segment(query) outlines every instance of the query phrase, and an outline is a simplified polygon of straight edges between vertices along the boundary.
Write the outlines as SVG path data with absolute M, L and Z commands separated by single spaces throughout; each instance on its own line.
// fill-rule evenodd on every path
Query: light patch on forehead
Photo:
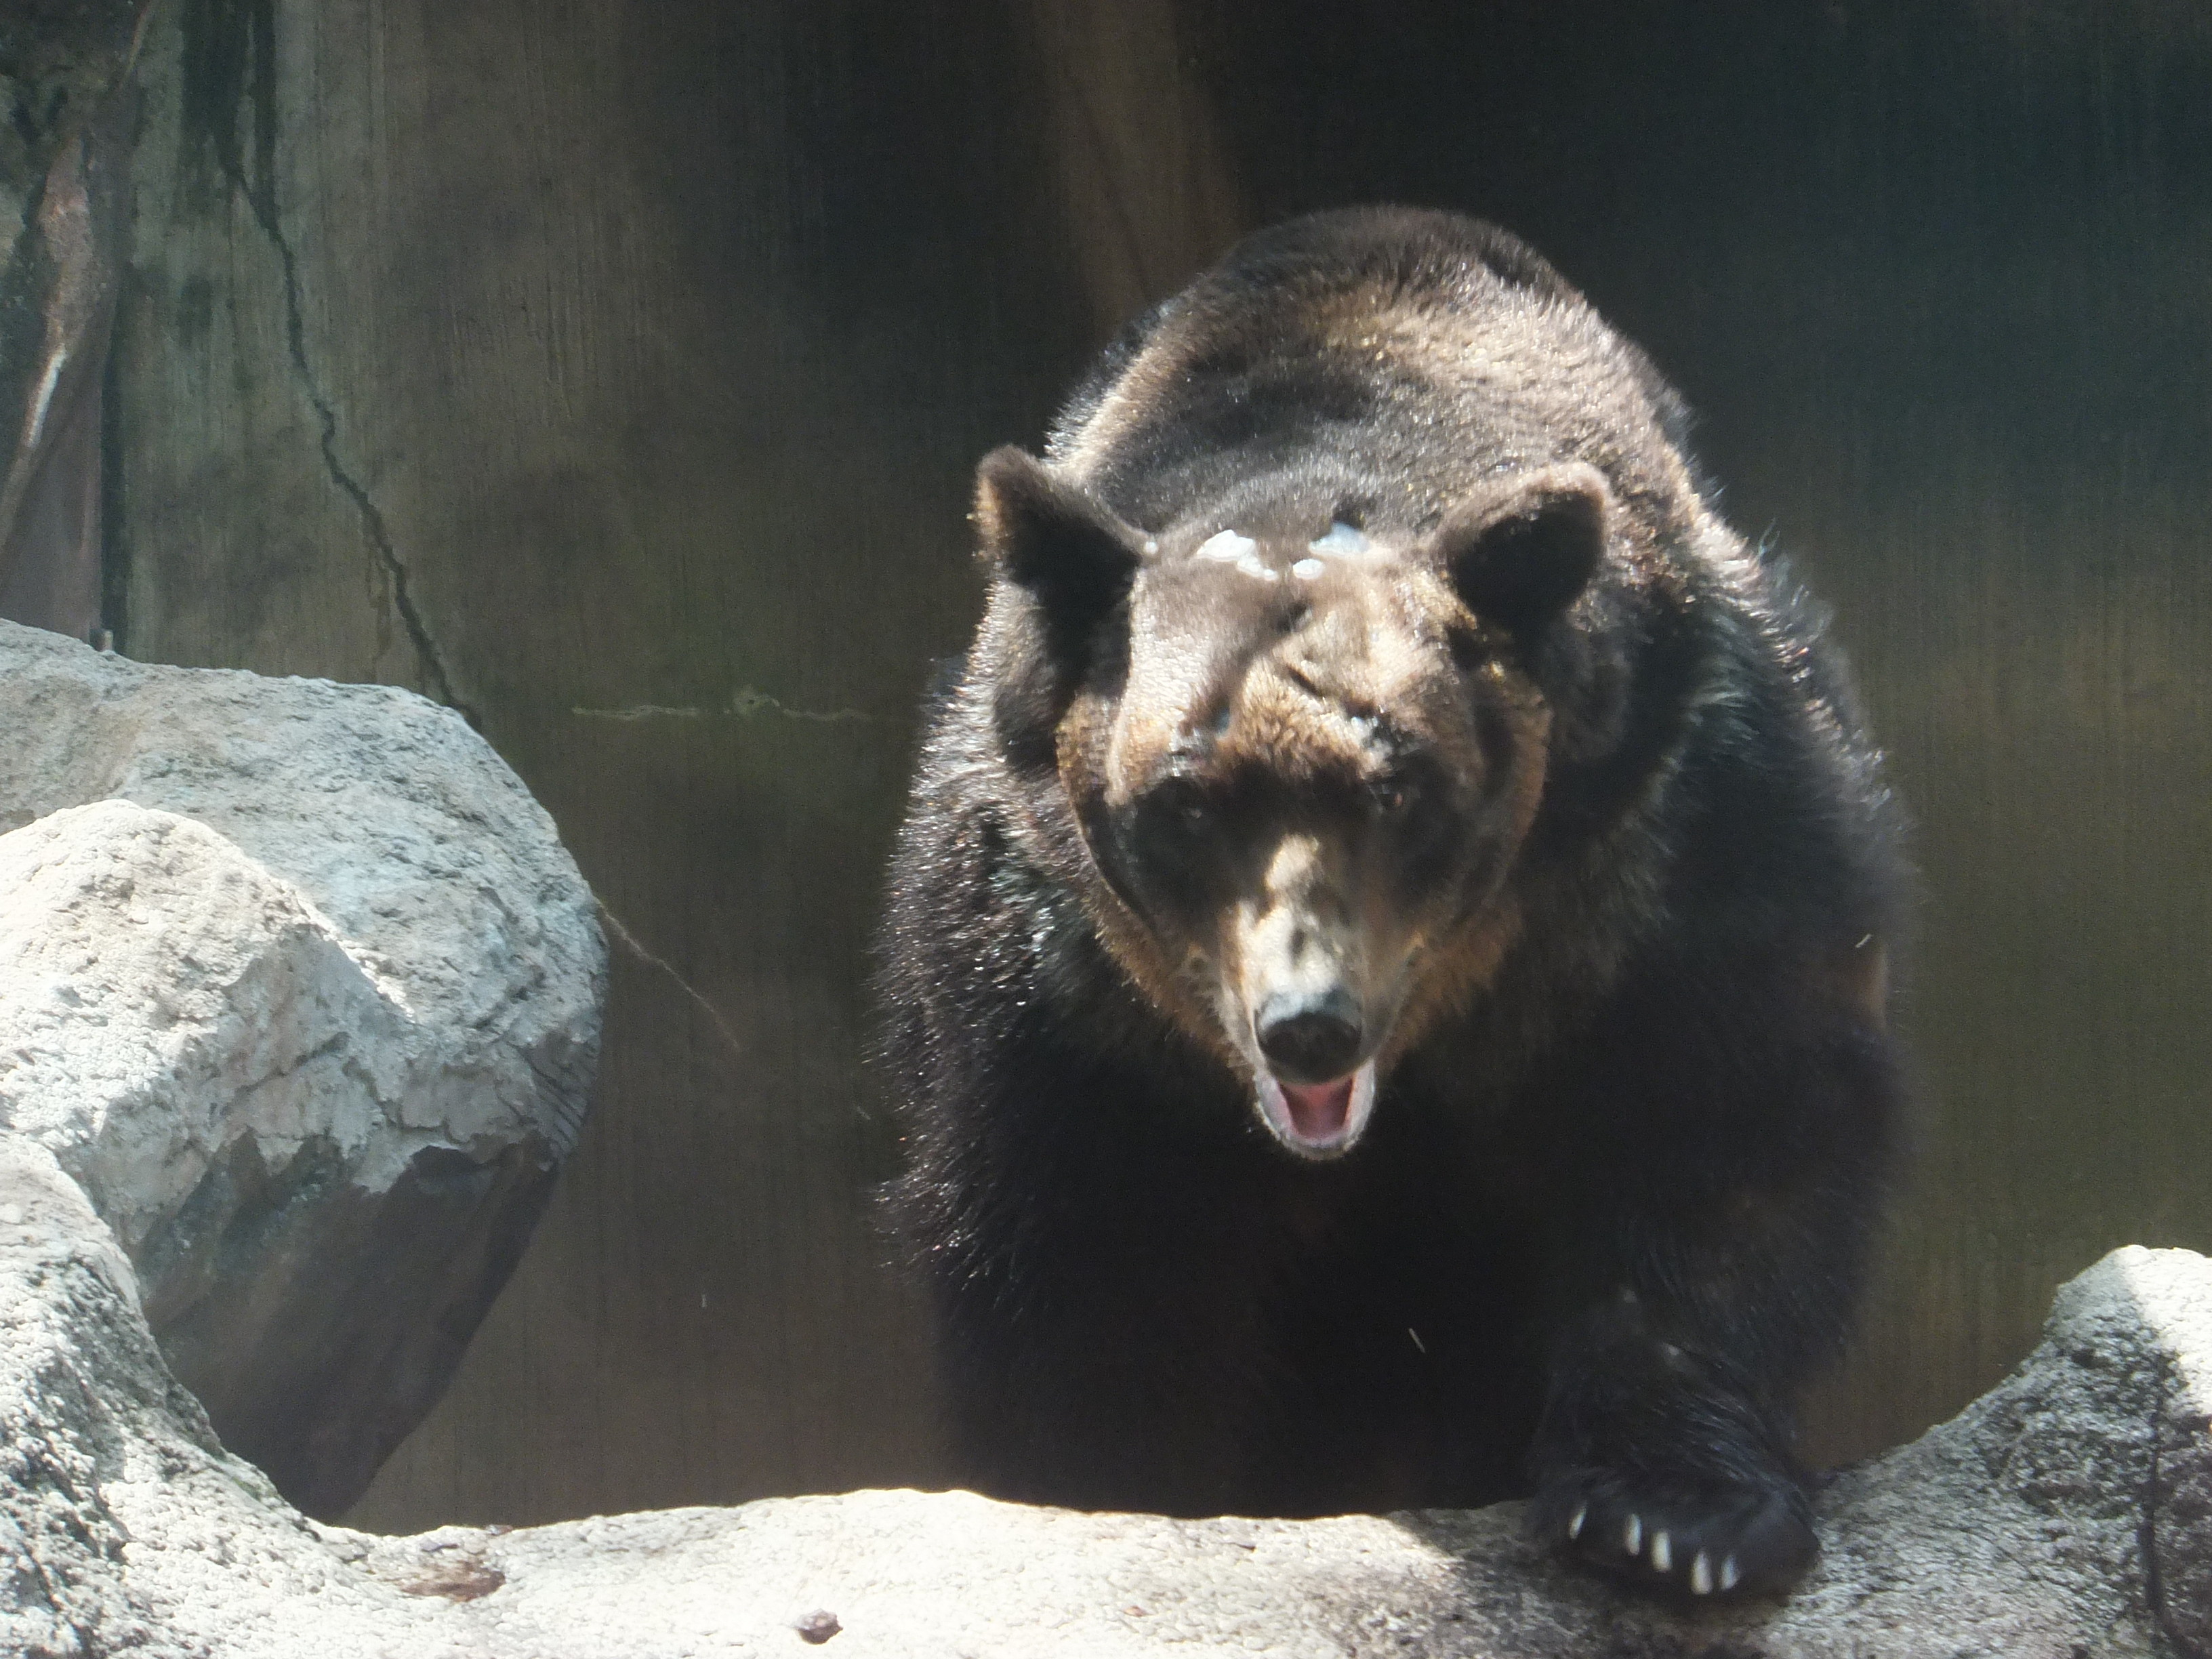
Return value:
M 1272 583 L 1280 580 L 1279 574 L 1260 559 L 1257 543 L 1253 538 L 1232 530 L 1224 530 L 1208 538 L 1195 550 L 1193 556 L 1211 562 L 1227 563 L 1247 577 Z
M 1341 520 L 1334 520 L 1326 532 L 1308 544 L 1308 555 L 1291 566 L 1291 574 L 1304 580 L 1317 580 L 1334 563 L 1372 566 L 1384 557 L 1389 550 L 1374 544 L 1361 529 Z

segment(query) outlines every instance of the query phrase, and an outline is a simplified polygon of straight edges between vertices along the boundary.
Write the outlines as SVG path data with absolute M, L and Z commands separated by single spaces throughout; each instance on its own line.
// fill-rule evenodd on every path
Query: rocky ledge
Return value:
M 1787 1602 L 1741 1608 L 1667 1609 L 1621 1595 L 1531 1546 L 1516 1506 L 1297 1522 L 1084 1514 L 997 1504 L 962 1493 L 864 1492 L 596 1519 L 524 1530 L 447 1528 L 412 1539 L 382 1539 L 307 1521 L 250 1464 L 226 1453 L 153 1344 L 114 1236 L 44 1146 L 10 1136 L 0 1153 L 0 1652 L 287 1658 L 595 1659 L 793 1654 L 826 1642 L 848 1656 L 1055 1656 L 1234 1650 L 1291 1656 L 1483 1656 L 2075 1659 L 2085 1655 L 2203 1656 L 2212 1636 L 2212 1262 L 2186 1251 L 2119 1250 L 2063 1290 L 2040 1347 L 1996 1390 L 1913 1444 L 1834 1478 L 1820 1504 L 1824 1559 Z

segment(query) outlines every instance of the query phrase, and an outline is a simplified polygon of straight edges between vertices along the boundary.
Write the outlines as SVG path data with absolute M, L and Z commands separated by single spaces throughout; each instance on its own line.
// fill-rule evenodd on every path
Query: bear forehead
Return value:
M 1285 592 L 1255 598 L 1249 578 L 1231 568 L 1158 584 L 1133 606 L 1130 648 L 1108 769 L 1115 793 L 1127 797 L 1170 773 L 1262 768 L 1287 781 L 1364 776 L 1382 769 L 1408 735 L 1443 724 L 1462 697 L 1457 672 L 1439 629 L 1425 624 L 1422 573 L 1400 567 L 1334 573 Z

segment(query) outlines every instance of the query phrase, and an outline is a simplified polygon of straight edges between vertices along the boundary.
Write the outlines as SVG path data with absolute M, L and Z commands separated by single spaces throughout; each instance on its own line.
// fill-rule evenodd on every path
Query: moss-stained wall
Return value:
M 781 3 L 169 0 L 145 49 L 132 263 L 117 325 L 110 548 L 131 655 L 406 683 L 464 705 L 544 799 L 623 928 L 598 1114 L 532 1251 L 441 1407 L 394 1461 L 356 1518 L 375 1525 L 507 1521 L 933 1477 L 926 1331 L 872 1230 L 865 1194 L 896 1153 L 860 1068 L 865 945 L 929 660 L 960 646 L 978 597 L 963 520 L 973 458 L 1001 440 L 1031 441 L 1113 311 L 1175 283 L 1247 221 L 1360 197 L 1424 200 L 1484 210 L 1528 234 L 1656 356 L 1705 413 L 1700 445 L 1741 528 L 1777 535 L 1835 604 L 1917 819 L 1929 894 L 1910 1009 L 1929 1079 L 1923 1153 L 1860 1364 L 1821 1404 L 1820 1444 L 1846 1452 L 1911 1431 L 1987 1383 L 2025 1346 L 2052 1282 L 2118 1241 L 2212 1245 L 2212 43 L 2191 8 L 1954 1 L 1734 8 L 1415 4 L 781 0 Z

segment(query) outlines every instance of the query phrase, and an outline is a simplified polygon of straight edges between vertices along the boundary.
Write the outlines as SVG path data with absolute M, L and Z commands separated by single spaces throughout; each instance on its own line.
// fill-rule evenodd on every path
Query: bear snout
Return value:
M 1365 1037 L 1357 1001 L 1340 984 L 1316 992 L 1276 992 L 1265 999 L 1255 1020 L 1255 1033 L 1261 1050 L 1278 1079 L 1297 1085 L 1318 1085 L 1341 1078 L 1353 1069 Z

